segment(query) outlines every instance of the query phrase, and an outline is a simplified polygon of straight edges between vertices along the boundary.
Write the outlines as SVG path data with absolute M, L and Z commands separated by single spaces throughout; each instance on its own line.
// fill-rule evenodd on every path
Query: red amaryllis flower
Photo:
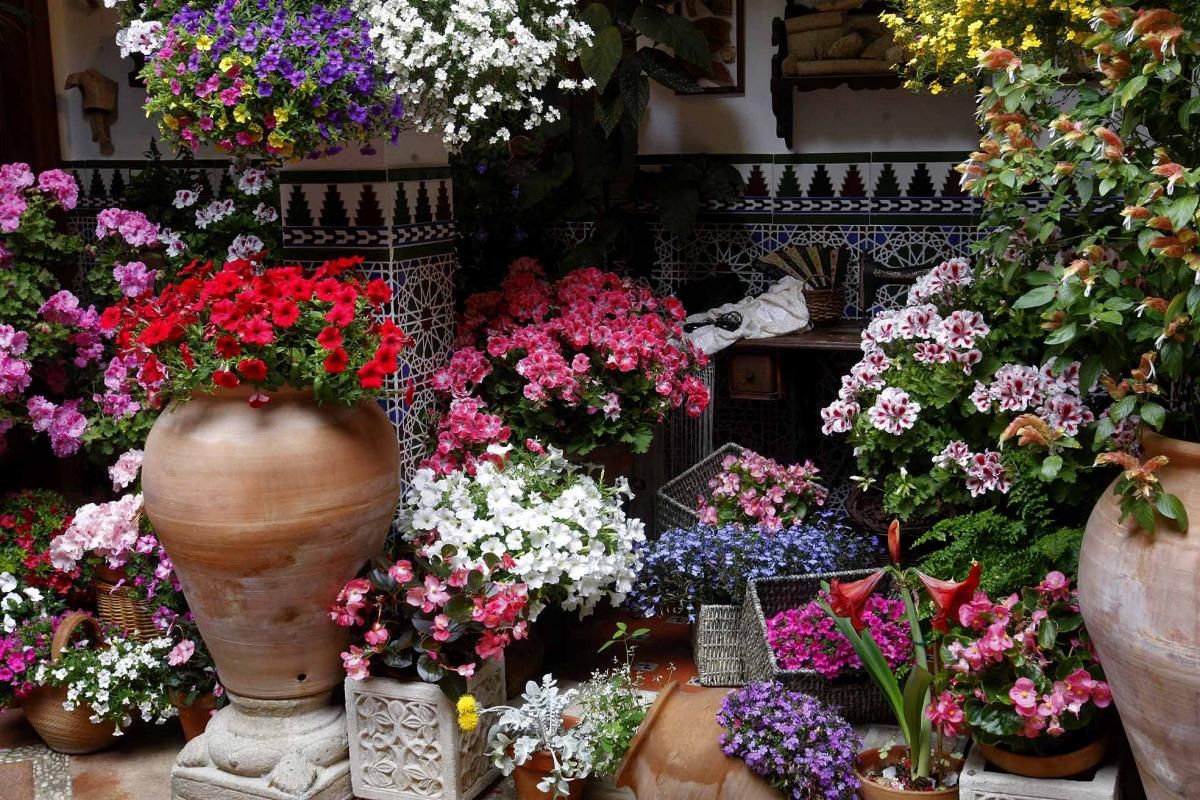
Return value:
M 336 347 L 327 354 L 324 363 L 324 368 L 327 373 L 335 374 L 343 372 L 346 368 L 348 363 L 348 356 L 345 350 L 340 347 Z
M 267 365 L 262 359 L 256 358 L 242 360 L 237 366 L 237 370 L 245 379 L 256 382 L 260 382 L 266 379 L 267 371 Z
M 317 343 L 323 348 L 329 350 L 334 350 L 340 348 L 343 343 L 343 337 L 341 332 L 337 327 L 327 326 L 321 330 L 316 339 Z
M 392 291 L 389 285 L 382 279 L 374 279 L 368 282 L 365 292 L 369 302 L 375 306 L 380 306 L 387 302 L 392 298 Z
M 237 376 L 232 372 L 228 370 L 217 370 L 213 372 L 212 378 L 215 385 L 227 388 L 235 388 L 240 382 Z
M 935 630 L 944 633 L 948 630 L 948 619 L 957 618 L 959 608 L 971 600 L 979 585 L 981 574 L 981 564 L 973 561 L 967 578 L 960 582 L 938 580 L 917 570 L 917 574 L 934 603 L 937 612 L 932 621 L 932 625 Z
M 879 570 L 866 578 L 846 585 L 835 579 L 829 582 L 830 608 L 837 616 L 848 618 L 856 631 L 860 632 L 867 626 L 862 617 L 866 602 L 882 578 L 886 574 L 886 570 Z
M 215 345 L 216 353 L 223 358 L 232 358 L 241 354 L 241 348 L 240 344 L 235 337 L 228 335 L 224 335 L 217 338 Z
M 893 562 L 899 566 L 901 559 L 900 523 L 898 519 L 894 519 L 891 523 L 888 530 L 888 551 Z

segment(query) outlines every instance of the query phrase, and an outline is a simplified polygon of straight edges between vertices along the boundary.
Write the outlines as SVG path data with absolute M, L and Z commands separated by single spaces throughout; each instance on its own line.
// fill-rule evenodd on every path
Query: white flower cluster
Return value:
M 368 20 L 382 61 L 393 75 L 394 88 L 405 104 L 405 113 L 421 131 L 439 133 L 450 150 L 456 150 L 486 128 L 491 143 L 507 141 L 513 134 L 505 125 L 511 121 L 527 130 L 561 118 L 558 109 L 537 95 L 550 85 L 565 90 L 591 88 L 591 80 L 577 81 L 559 75 L 560 66 L 576 57 L 581 48 L 591 43 L 592 28 L 574 18 L 575 0 L 355 0 L 356 10 Z
M 69 712 L 82 705 L 89 706 L 92 712 L 90 720 L 97 724 L 107 721 L 115 724 L 117 736 L 130 724 L 134 713 L 147 722 L 162 724 L 176 714 L 164 681 L 167 671 L 166 654 L 172 647 L 172 639 L 161 637 L 142 643 L 127 639 L 114 638 L 106 649 L 97 650 L 86 647 L 67 648 L 56 662 L 39 664 L 33 674 L 33 683 L 40 685 L 65 686 L 68 693 L 63 708 Z
M 550 602 L 587 615 L 605 595 L 618 606 L 630 590 L 641 563 L 635 545 L 646 540 L 642 521 L 625 516 L 621 499 L 630 495 L 628 484 L 622 477 L 615 487 L 602 486 L 562 458 L 561 452 L 551 448 L 546 455 L 514 454 L 503 468 L 489 459 L 481 462 L 473 476 L 462 469 L 440 478 L 430 469 L 418 470 L 408 491 L 403 515 L 409 537 L 420 544 L 425 555 L 440 554 L 446 544 L 458 550 L 451 562 L 456 569 L 483 566 L 488 554 L 515 562 L 509 570 L 528 585 L 534 614 Z M 493 446 L 494 454 L 503 454 L 508 448 Z
M 3 613 L 3 633 L 8 634 L 15 630 L 18 626 L 40 614 L 42 610 L 43 595 L 36 587 L 23 587 L 18 579 L 9 572 L 0 572 L 0 613 Z

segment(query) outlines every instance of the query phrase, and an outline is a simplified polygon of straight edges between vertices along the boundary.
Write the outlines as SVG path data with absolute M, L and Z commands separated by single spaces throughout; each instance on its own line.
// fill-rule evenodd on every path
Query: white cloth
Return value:
M 792 276 L 785 276 L 773 285 L 761 296 L 744 298 L 736 303 L 724 305 L 687 317 L 684 324 L 708 322 L 730 312 L 741 314 L 742 322 L 738 330 L 728 331 L 715 325 L 707 324 L 685 334 L 690 341 L 709 356 L 744 338 L 751 339 L 768 338 L 795 332 L 808 327 L 810 319 L 803 293 L 803 283 Z

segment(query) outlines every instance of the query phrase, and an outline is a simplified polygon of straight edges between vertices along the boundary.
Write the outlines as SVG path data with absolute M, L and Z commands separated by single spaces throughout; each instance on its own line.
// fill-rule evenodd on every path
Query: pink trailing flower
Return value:
M 118 459 L 108 470 L 108 474 L 113 483 L 113 492 L 124 489 L 137 480 L 143 460 L 143 451 L 139 449 L 130 449 L 121 455 Z
M 105 558 L 110 567 L 117 568 L 124 565 L 140 536 L 139 523 L 142 507 L 142 494 L 128 494 L 115 501 L 99 504 L 87 504 L 77 509 L 67 530 L 53 539 L 50 545 L 51 560 L 55 567 L 63 571 L 70 571 L 90 551 Z
M 194 653 L 196 647 L 194 641 L 189 639 L 185 639 L 174 646 L 168 655 L 168 664 L 173 667 L 182 665 L 189 661 Z

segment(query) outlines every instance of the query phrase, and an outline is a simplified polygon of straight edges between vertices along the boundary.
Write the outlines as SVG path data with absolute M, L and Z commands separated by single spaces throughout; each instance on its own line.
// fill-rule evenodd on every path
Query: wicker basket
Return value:
M 742 649 L 741 608 L 733 605 L 702 605 L 699 611 L 697 623 L 693 628 L 693 652 L 701 685 L 709 687 L 735 687 L 745 685 Z
M 841 319 L 843 314 L 843 291 L 839 288 L 824 288 L 822 289 L 804 289 L 803 294 L 809 314 L 811 324 L 815 326 L 835 323 Z
M 657 493 L 656 516 L 657 529 L 661 533 L 678 528 L 690 528 L 698 523 L 697 499 L 709 493 L 709 481 L 720 473 L 722 461 L 726 455 L 739 455 L 745 450 L 739 445 L 728 442 L 685 471 L 662 486 Z
M 866 675 L 852 679 L 829 680 L 812 670 L 784 670 L 778 666 L 767 638 L 767 620 L 782 611 L 803 607 L 819 595 L 822 582 L 835 578 L 842 581 L 858 580 L 871 574 L 872 570 L 859 570 L 851 572 L 759 579 L 749 581 L 741 616 L 743 628 L 745 677 L 747 681 L 779 681 L 789 688 L 810 694 L 839 707 L 847 720 L 856 723 L 891 721 L 895 716 L 878 686 Z
M 162 635 L 154 623 L 152 607 L 148 601 L 141 597 L 131 588 L 115 584 L 98 577 L 94 581 L 98 618 L 107 626 L 111 626 L 124 631 L 127 637 L 141 643 L 149 641 Z
M 115 733 L 114 725 L 107 722 L 97 724 L 89 721 L 93 712 L 90 706 L 83 704 L 68 712 L 62 707 L 67 695 L 66 687 L 41 686 L 33 690 L 23 703 L 26 719 L 50 749 L 62 753 L 76 755 L 97 752 L 113 743 Z M 79 625 L 89 626 L 97 644 L 103 641 L 102 629 L 94 618 L 79 612 L 72 612 L 62 619 L 56 631 L 51 646 L 51 665 L 55 662 Z

